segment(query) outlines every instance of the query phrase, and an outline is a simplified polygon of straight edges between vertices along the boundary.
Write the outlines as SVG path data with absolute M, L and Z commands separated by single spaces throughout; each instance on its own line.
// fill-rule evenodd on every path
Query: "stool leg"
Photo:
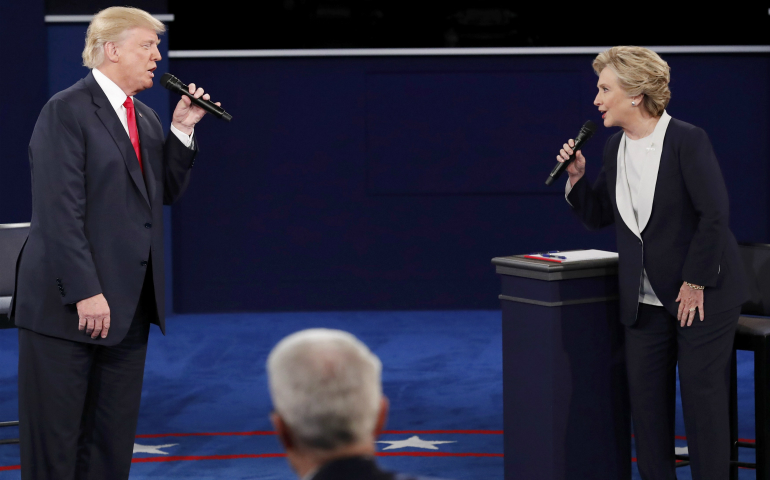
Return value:
M 738 466 L 736 462 L 738 461 L 739 449 L 737 444 L 738 440 L 738 417 L 737 394 L 737 354 L 735 349 L 733 349 L 731 362 L 730 385 L 730 408 L 729 412 L 730 430 L 730 445 L 731 443 L 730 458 L 731 462 L 729 480 L 738 480 Z
M 768 338 L 765 338 L 755 351 L 754 367 L 755 389 L 755 417 L 756 439 L 756 462 L 757 466 L 756 475 L 756 480 L 770 480 L 770 423 L 770 408 L 768 404 L 770 389 L 769 363 L 770 361 L 768 343 Z

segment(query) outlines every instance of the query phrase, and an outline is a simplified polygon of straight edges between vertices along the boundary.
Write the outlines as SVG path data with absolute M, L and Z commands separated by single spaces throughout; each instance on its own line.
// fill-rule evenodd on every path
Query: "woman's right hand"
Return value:
M 574 161 L 569 164 L 567 168 L 567 172 L 569 176 L 570 184 L 574 186 L 577 181 L 584 175 L 586 161 L 580 150 L 578 150 Z M 567 144 L 566 142 L 560 152 L 560 153 L 557 157 L 557 161 L 562 162 L 566 161 L 573 154 L 574 140 L 570 139 Z

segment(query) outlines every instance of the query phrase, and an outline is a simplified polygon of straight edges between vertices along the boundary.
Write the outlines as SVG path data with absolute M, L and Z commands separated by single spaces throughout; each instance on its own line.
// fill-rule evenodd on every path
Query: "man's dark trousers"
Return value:
M 101 346 L 47 336 L 19 327 L 19 408 L 22 480 L 128 480 L 137 424 L 150 322 L 157 323 L 157 318 L 150 262 L 137 309 L 128 332 L 123 340 L 115 346 Z

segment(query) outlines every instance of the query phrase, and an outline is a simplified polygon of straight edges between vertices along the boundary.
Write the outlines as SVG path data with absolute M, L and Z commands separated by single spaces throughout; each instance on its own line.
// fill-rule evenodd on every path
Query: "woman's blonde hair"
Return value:
M 104 45 L 109 42 L 117 43 L 122 41 L 127 30 L 138 27 L 154 30 L 159 36 L 165 32 L 165 25 L 145 11 L 129 7 L 111 7 L 98 12 L 91 21 L 87 31 L 85 47 L 82 54 L 84 66 L 90 69 L 98 67 L 104 62 Z
M 669 88 L 670 76 L 670 67 L 658 54 L 646 48 L 630 46 L 616 46 L 601 53 L 597 56 L 592 65 L 598 76 L 604 68 L 609 68 L 617 75 L 621 87 L 631 96 L 644 95 L 642 104 L 647 111 L 654 116 L 660 116 L 670 101 L 671 93 Z

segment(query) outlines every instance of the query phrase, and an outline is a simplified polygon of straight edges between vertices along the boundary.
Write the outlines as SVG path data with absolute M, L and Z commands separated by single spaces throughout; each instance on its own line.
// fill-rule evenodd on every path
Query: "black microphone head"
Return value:
M 174 86 L 175 83 L 178 83 L 178 79 L 176 77 L 169 73 L 164 73 L 161 78 L 160 80 L 160 84 L 165 88 L 170 89 Z
M 584 144 L 587 140 L 591 138 L 594 133 L 596 132 L 597 128 L 596 124 L 590 120 L 587 120 L 581 128 L 575 140 L 575 144 L 578 148 Z
M 592 136 L 596 131 L 598 127 L 597 126 L 593 121 L 589 120 L 584 123 L 584 124 L 581 128 L 581 133 L 585 131 L 587 135 L 588 133 L 588 137 Z

